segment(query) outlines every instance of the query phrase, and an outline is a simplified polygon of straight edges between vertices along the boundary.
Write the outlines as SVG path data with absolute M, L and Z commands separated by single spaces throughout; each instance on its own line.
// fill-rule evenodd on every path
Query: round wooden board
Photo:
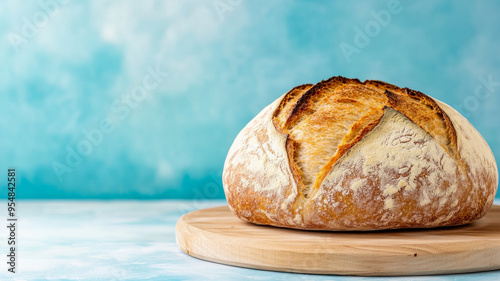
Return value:
M 180 248 L 189 255 L 202 259 L 219 263 L 251 268 L 278 271 L 323 274 L 372 276 L 423 275 L 473 272 L 500 269 L 500 206 L 494 205 L 485 217 L 470 225 L 455 227 L 432 229 L 404 230 L 365 232 L 336 232 L 306 231 L 256 225 L 242 221 L 232 214 L 227 206 L 204 209 L 189 213 L 180 218 L 176 226 L 176 241 Z

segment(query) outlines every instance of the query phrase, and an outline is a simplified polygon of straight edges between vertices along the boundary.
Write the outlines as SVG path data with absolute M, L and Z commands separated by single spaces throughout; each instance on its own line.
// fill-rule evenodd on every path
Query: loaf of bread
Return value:
M 311 230 L 357 231 L 408 228 L 426 228 L 467 224 L 483 217 L 493 203 L 498 183 L 497 165 L 491 150 L 483 138 L 467 120 L 451 107 L 420 92 L 379 81 L 364 81 L 339 77 L 333 77 L 320 83 L 297 86 L 265 108 L 239 133 L 229 151 L 224 165 L 223 184 L 226 197 L 232 212 L 241 219 L 256 224 Z

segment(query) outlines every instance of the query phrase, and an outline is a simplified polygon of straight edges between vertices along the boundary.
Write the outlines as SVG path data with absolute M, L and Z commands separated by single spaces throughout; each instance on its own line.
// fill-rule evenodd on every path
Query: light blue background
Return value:
M 316 82 L 337 75 L 367 79 L 377 79 L 419 90 L 457 108 L 484 136 L 498 160 L 500 156 L 499 84 L 475 94 L 482 78 L 500 82 L 500 3 L 496 1 L 402 1 L 388 21 L 374 25 L 374 13 L 388 9 L 388 1 L 240 1 L 236 0 L 196 1 L 0 1 L 0 33 L 2 37 L 0 49 L 0 167 L 5 170 L 12 165 L 18 169 L 20 184 L 18 190 L 19 198 L 190 198 L 201 199 L 224 198 L 220 177 L 226 153 L 239 130 L 266 105 L 296 85 Z M 66 161 L 67 149 L 76 150 L 88 132 L 98 129 L 102 120 L 114 121 L 114 131 L 104 135 L 73 168 Z M 367 28 L 372 36 L 357 46 L 358 52 L 346 57 L 340 46 L 345 43 L 356 47 L 356 30 Z M 143 86 L 145 78 L 149 84 L 143 99 L 128 107 L 120 100 Z M 55 162 L 68 167 L 59 179 L 54 169 Z M 146 79 L 157 67 L 160 74 L 156 81 Z

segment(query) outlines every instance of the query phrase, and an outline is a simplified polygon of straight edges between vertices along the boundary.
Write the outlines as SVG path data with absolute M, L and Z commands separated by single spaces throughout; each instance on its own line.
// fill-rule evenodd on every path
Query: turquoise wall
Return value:
M 220 175 L 227 150 L 240 129 L 265 106 L 295 85 L 315 82 L 337 75 L 367 79 L 377 79 L 419 90 L 457 108 L 481 133 L 490 145 L 496 156 L 500 160 L 500 126 L 498 109 L 500 105 L 500 1 L 252 1 L 230 0 L 200 1 L 45 1 L 2 1 L 0 5 L 0 33 L 2 37 L 0 52 L 0 168 L 16 167 L 18 171 L 18 193 L 20 198 L 223 198 Z

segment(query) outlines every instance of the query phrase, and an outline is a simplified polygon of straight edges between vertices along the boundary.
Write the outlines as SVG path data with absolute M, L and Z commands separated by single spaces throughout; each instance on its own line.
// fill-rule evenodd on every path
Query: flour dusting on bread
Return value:
M 231 209 L 238 217 L 254 223 L 304 229 L 341 230 L 366 230 L 400 228 L 431 227 L 464 224 L 477 220 L 485 214 L 492 204 L 498 183 L 497 166 L 492 153 L 485 141 L 466 119 L 449 106 L 422 93 L 379 81 L 362 81 L 340 77 L 334 77 L 314 85 L 308 84 L 296 87 L 264 109 L 239 134 L 232 145 L 225 162 L 223 180 L 225 193 Z

